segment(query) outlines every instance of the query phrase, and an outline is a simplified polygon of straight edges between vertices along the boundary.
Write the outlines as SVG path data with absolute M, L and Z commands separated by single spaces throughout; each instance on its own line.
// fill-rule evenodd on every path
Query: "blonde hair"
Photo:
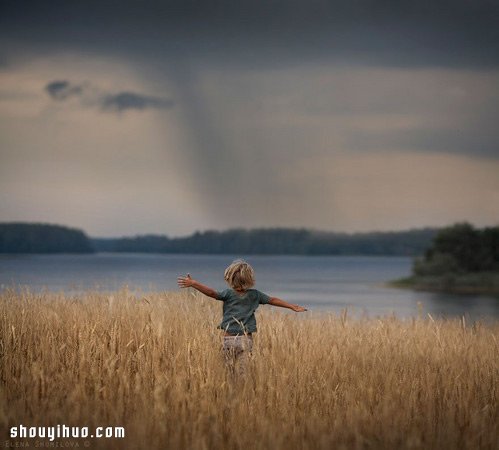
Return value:
M 254 286 L 255 282 L 255 276 L 253 268 L 246 261 L 239 259 L 232 262 L 226 269 L 224 273 L 224 278 L 230 287 L 237 290 L 245 290 L 250 288 Z

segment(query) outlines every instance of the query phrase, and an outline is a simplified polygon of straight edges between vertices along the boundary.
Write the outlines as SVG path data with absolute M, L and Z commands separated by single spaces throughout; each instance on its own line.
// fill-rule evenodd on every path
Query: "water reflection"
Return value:
M 491 296 L 462 294 L 426 293 L 421 300 L 424 311 L 431 312 L 434 317 L 456 316 L 465 315 L 474 318 L 481 316 L 494 317 L 499 317 L 499 298 Z

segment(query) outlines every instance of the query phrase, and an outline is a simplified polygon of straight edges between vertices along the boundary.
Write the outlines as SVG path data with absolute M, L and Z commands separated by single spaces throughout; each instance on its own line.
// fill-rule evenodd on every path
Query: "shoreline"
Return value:
M 390 287 L 405 289 L 411 289 L 417 291 L 422 291 L 444 293 L 466 295 L 466 294 L 473 295 L 481 294 L 486 295 L 499 296 L 499 273 L 487 272 L 482 273 L 454 274 L 448 274 L 441 276 L 411 276 L 390 281 L 386 284 Z

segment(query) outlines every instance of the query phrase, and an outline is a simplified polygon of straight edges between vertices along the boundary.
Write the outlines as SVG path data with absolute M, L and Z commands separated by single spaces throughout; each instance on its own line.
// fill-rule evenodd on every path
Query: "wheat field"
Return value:
M 220 351 L 221 337 L 216 327 L 221 315 L 221 304 L 189 291 L 140 295 L 126 289 L 112 293 L 87 292 L 81 295 L 3 291 L 0 302 L 0 446 L 40 445 L 28 439 L 9 438 L 11 426 L 52 426 L 59 424 L 82 427 L 117 426 L 125 427 L 125 439 L 87 439 L 85 446 L 98 449 L 400 449 L 497 449 L 499 416 L 497 383 L 499 374 L 498 322 L 466 324 L 463 320 L 436 320 L 424 315 L 418 319 L 400 320 L 392 317 L 351 320 L 346 314 L 286 313 L 267 305 L 257 311 L 258 328 L 252 356 L 245 377 L 234 377 L 226 368 Z M 69 439 L 69 444 L 83 447 L 81 439 Z M 68 446 L 68 439 L 60 439 L 59 446 Z

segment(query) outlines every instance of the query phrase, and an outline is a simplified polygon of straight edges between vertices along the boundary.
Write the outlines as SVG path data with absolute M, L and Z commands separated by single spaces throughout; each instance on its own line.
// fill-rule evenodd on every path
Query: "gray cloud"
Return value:
M 463 154 L 499 158 L 499 134 L 491 130 L 488 134 L 482 130 L 464 129 L 466 128 L 444 129 L 414 128 L 416 129 L 402 130 L 380 131 L 375 132 L 357 131 L 351 135 L 347 142 L 350 148 L 357 150 L 370 151 L 376 151 L 389 149 L 404 150 L 420 150 L 432 152 Z
M 107 93 L 88 83 L 76 84 L 67 80 L 57 80 L 49 82 L 45 87 L 45 90 L 54 101 L 64 101 L 72 97 L 79 97 L 81 101 L 82 105 L 99 107 L 102 111 L 111 112 L 122 112 L 128 110 L 163 109 L 169 109 L 174 106 L 174 102 L 170 99 L 153 96 L 149 96 L 129 91 L 124 91 L 116 93 Z
M 75 85 L 66 80 L 57 80 L 51 82 L 47 84 L 45 88 L 48 93 L 52 99 L 59 101 L 63 101 L 70 97 L 75 96 L 80 96 L 83 92 L 83 86 L 79 85 Z
M 121 112 L 130 109 L 134 109 L 143 110 L 148 108 L 161 109 L 169 109 L 173 107 L 174 103 L 172 100 L 148 96 L 126 91 L 104 96 L 101 105 L 104 110 Z

